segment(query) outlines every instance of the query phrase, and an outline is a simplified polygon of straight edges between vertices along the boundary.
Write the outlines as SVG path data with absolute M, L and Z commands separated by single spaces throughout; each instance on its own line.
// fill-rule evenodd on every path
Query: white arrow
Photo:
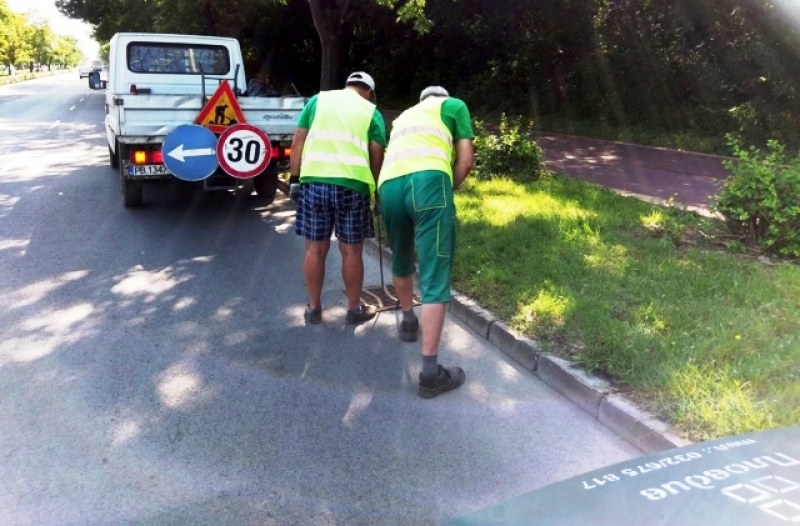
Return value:
M 211 148 L 207 148 L 189 149 L 184 150 L 184 145 L 180 144 L 174 149 L 167 154 L 167 155 L 176 159 L 181 162 L 185 162 L 186 157 L 213 155 L 215 154 L 215 149 Z

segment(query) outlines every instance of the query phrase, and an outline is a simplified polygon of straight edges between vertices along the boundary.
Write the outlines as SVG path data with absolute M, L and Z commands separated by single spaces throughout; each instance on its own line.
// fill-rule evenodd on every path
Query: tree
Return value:
M 78 42 L 74 37 L 68 36 L 56 36 L 54 46 L 53 57 L 53 63 L 57 64 L 62 67 L 70 67 L 78 65 L 83 59 L 82 51 L 81 53 Z
M 16 65 L 29 60 L 31 48 L 30 41 L 33 30 L 26 22 L 24 16 L 7 10 L 3 10 L 5 3 L 0 4 L 0 25 L 3 37 L 0 41 L 0 61 L 8 65 Z
M 321 55 L 320 90 L 330 89 L 337 83 L 341 70 L 341 43 L 343 30 L 351 7 L 351 0 L 308 0 L 310 6 L 313 22 L 319 36 Z
M 115 33 L 122 31 L 133 31 L 152 32 L 157 31 L 156 26 L 161 1 L 121 0 L 116 0 L 112 2 L 105 0 L 56 0 L 55 5 L 59 11 L 69 18 L 82 20 L 92 25 L 95 39 L 100 42 L 110 40 Z
M 0 29 L 0 55 L 0 63 L 8 64 L 8 50 L 10 46 L 12 35 L 12 31 L 11 27 L 13 13 L 8 6 L 5 0 L 0 0 Z
M 48 24 L 39 24 L 34 27 L 31 44 L 32 52 L 32 58 L 37 64 L 50 66 L 54 60 L 55 42 L 55 36 Z
M 427 83 L 440 83 L 469 103 L 474 112 L 490 118 L 502 112 L 530 116 L 553 131 L 600 134 L 607 137 L 624 138 L 623 134 L 656 137 L 722 138 L 726 132 L 738 132 L 748 144 L 770 136 L 800 147 L 795 124 L 800 113 L 800 84 L 795 75 L 800 65 L 800 8 L 788 0 L 717 0 L 708 3 L 689 0 L 414 0 L 130 0 L 56 0 L 57 7 L 68 16 L 82 19 L 95 26 L 95 38 L 102 43 L 118 31 L 168 31 L 233 36 L 241 43 L 249 76 L 264 70 L 286 90 L 296 83 L 304 93 L 341 86 L 344 68 L 365 69 L 377 78 L 383 103 L 407 104 Z M 0 38 L 0 50 L 9 48 L 9 41 Z
M 332 89 L 340 82 L 343 51 L 343 42 L 344 30 L 350 22 L 350 17 L 354 0 L 308 0 L 314 25 L 319 37 L 321 53 L 320 90 Z M 395 10 L 398 15 L 398 21 L 411 22 L 417 31 L 426 32 L 431 28 L 431 24 L 425 15 L 426 0 L 407 0 L 403 2 L 396 0 L 361 0 Z
M 166 32 L 175 31 L 214 35 L 233 36 L 239 39 L 246 54 L 251 49 L 262 53 L 261 59 L 269 64 L 279 48 L 285 50 L 287 40 L 302 48 L 307 56 L 309 49 L 305 44 L 304 23 L 297 24 L 298 18 L 293 5 L 307 3 L 310 8 L 311 21 L 319 40 L 320 89 L 330 89 L 341 81 L 342 60 L 345 52 L 343 45 L 347 28 L 351 27 L 354 7 L 375 6 L 396 12 L 396 22 L 409 23 L 418 33 L 425 33 L 432 25 L 425 15 L 426 0 L 195 0 L 158 0 L 147 2 L 139 0 L 56 0 L 55 6 L 69 18 L 80 19 L 94 26 L 94 36 L 99 42 L 108 41 L 116 33 L 122 31 Z M 282 18 L 287 16 L 291 19 L 288 25 Z M 253 25 L 256 20 L 261 26 Z
M 35 12 L 31 11 L 24 15 L 12 12 L 4 0 L 0 0 L 0 57 L 0 62 L 9 65 L 18 65 L 28 62 L 34 62 L 41 65 L 47 65 L 58 64 L 62 66 L 78 64 L 82 59 L 77 40 L 73 38 L 56 35 L 45 20 L 37 16 Z M 34 21 L 29 22 L 28 16 Z

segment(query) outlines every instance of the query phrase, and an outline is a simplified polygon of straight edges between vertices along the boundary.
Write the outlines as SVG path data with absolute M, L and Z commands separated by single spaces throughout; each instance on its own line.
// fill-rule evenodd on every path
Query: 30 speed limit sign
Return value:
M 220 166 L 225 172 L 233 177 L 243 179 L 252 178 L 265 170 L 271 159 L 271 146 L 269 138 L 264 131 L 250 124 L 243 123 L 228 127 L 221 135 L 216 145 L 216 153 Z

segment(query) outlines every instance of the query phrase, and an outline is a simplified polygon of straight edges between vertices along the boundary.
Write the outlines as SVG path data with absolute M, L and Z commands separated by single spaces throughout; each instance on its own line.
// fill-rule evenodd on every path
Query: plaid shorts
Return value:
M 364 239 L 374 237 L 373 217 L 368 196 L 349 188 L 325 183 L 303 183 L 301 187 L 301 192 L 298 202 L 295 229 L 296 234 L 310 241 L 322 241 L 330 239 L 334 230 L 339 241 L 350 245 L 363 243 Z

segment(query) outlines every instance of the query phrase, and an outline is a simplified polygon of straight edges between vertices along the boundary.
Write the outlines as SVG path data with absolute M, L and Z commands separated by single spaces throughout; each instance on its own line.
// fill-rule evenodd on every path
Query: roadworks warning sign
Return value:
M 208 128 L 213 132 L 219 134 L 230 126 L 246 122 L 243 114 L 229 83 L 225 81 L 220 83 L 218 88 L 200 112 L 194 122 Z

